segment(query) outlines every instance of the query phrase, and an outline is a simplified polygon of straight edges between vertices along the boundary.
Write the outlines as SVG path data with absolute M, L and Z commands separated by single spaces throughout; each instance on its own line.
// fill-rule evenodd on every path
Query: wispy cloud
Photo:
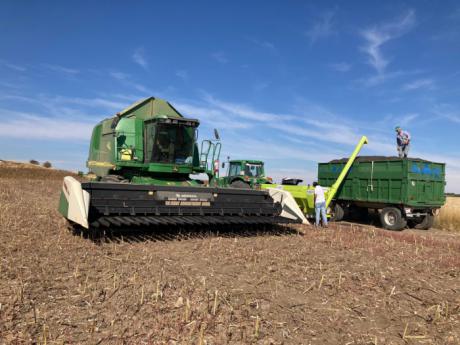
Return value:
M 230 61 L 224 52 L 215 52 L 211 54 L 211 57 L 217 61 L 222 64 L 226 64 Z
M 131 76 L 128 74 L 123 72 L 117 71 L 113 71 L 109 73 L 112 77 L 118 80 L 126 80 Z
M 107 112 L 113 113 L 127 106 L 127 102 L 121 102 L 114 100 L 99 97 L 93 98 L 89 98 L 75 97 L 41 95 L 35 96 L 20 96 L 18 95 L 0 94 L 0 100 L 6 100 L 15 102 L 20 106 L 25 104 L 30 104 L 34 106 L 39 114 L 45 113 L 49 116 L 72 118 L 88 119 L 94 117 L 88 114 L 98 113 L 101 115 L 107 116 Z
M 329 64 L 330 68 L 336 71 L 341 72 L 347 72 L 351 70 L 351 64 L 344 62 L 338 62 L 340 63 L 335 63 Z
M 457 123 L 460 124 L 460 111 L 448 104 L 439 104 L 441 105 L 436 105 L 433 110 L 433 113 L 440 117 L 450 121 L 457 124 Z
M 42 64 L 43 67 L 47 69 L 55 72 L 62 73 L 70 75 L 75 75 L 80 73 L 81 72 L 77 69 L 65 67 L 60 65 L 50 64 Z
M 133 61 L 137 64 L 143 68 L 147 70 L 149 66 L 149 65 L 145 56 L 145 52 L 143 47 L 140 47 L 135 50 L 132 56 Z
M 361 136 L 364 129 L 372 139 L 372 152 L 382 154 L 391 154 L 394 150 L 394 145 L 387 143 L 388 137 L 383 138 L 374 131 L 369 134 L 369 128 L 360 127 L 355 124 L 349 124 L 340 120 L 341 116 L 336 115 L 321 107 L 317 106 L 310 106 L 308 110 L 302 113 L 293 114 L 287 113 L 273 113 L 260 111 L 246 105 L 219 100 L 208 94 L 204 94 L 203 98 L 208 105 L 209 108 L 214 109 L 232 118 L 234 122 L 241 123 L 245 123 L 253 127 L 273 129 L 277 132 L 287 134 L 299 138 L 305 138 L 312 139 L 319 142 L 354 146 Z M 329 121 L 324 121 L 321 119 L 329 119 Z
M 257 46 L 261 48 L 265 49 L 274 53 L 278 52 L 277 51 L 275 44 L 269 41 L 256 39 L 257 38 L 248 38 L 249 41 L 253 43 Z
M 325 13 L 315 22 L 309 30 L 304 33 L 309 39 L 312 45 L 320 39 L 330 36 L 336 32 L 333 29 L 333 19 L 336 13 L 336 9 Z
M 263 91 L 270 86 L 270 83 L 268 82 L 264 82 L 260 81 L 262 82 L 257 82 L 252 85 L 252 89 L 256 92 L 260 92 Z
M 187 81 L 189 77 L 188 71 L 186 70 L 177 70 L 175 73 L 175 75 L 184 81 Z
M 407 83 L 402 86 L 402 90 L 406 91 L 410 91 L 419 89 L 423 88 L 432 89 L 434 88 L 434 81 L 431 79 L 418 79 L 411 82 Z
M 26 139 L 55 140 L 89 140 L 92 129 L 95 123 L 79 121 L 74 121 L 61 118 L 52 118 L 29 113 L 19 112 L 6 109 L 0 109 L 0 116 L 5 120 L 0 123 L 0 134 L 2 137 Z
M 113 78 L 117 80 L 122 82 L 124 86 L 125 85 L 131 87 L 140 92 L 144 93 L 146 95 L 152 95 L 156 94 L 153 90 L 146 86 L 135 81 L 131 78 L 131 75 L 123 72 L 117 71 L 113 71 L 108 74 Z
M 396 21 L 386 23 L 381 25 L 366 29 L 361 32 L 361 36 L 365 39 L 366 43 L 361 49 L 366 54 L 368 58 L 367 62 L 374 68 L 380 80 L 384 80 L 386 69 L 390 61 L 386 58 L 382 52 L 382 46 L 390 41 L 403 35 L 413 28 L 416 22 L 414 10 L 410 10 L 403 17 Z
M 419 118 L 419 114 L 415 113 L 412 113 L 404 115 L 403 116 L 398 118 L 399 124 L 401 126 L 407 126 L 413 123 L 415 119 Z
M 3 66 L 13 70 L 21 72 L 25 72 L 27 69 L 27 68 L 21 65 L 14 64 L 4 60 L 0 60 L 0 66 Z

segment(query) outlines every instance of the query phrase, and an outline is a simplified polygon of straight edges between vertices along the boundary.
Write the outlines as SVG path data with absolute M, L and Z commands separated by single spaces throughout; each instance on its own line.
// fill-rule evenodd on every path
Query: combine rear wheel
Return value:
M 390 230 L 400 230 L 404 229 L 407 224 L 407 223 L 406 219 L 404 219 L 401 212 L 398 208 L 392 207 L 386 207 L 381 211 L 380 216 L 381 223 L 384 228 Z

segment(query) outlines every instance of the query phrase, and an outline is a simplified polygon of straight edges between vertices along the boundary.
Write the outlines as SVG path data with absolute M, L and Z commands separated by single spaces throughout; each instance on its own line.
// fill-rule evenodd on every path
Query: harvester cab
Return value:
M 203 141 L 200 154 L 197 143 L 198 120 L 183 117 L 172 105 L 163 100 L 151 97 L 134 104 L 112 117 L 104 120 L 95 126 L 92 134 L 87 165 L 91 174 L 96 176 L 95 181 L 81 183 L 72 177 L 65 176 L 59 206 L 60 213 L 70 221 L 89 229 L 125 226 L 172 226 L 229 225 L 234 226 L 245 224 L 301 223 L 307 221 L 289 193 L 275 190 L 262 191 L 231 188 L 218 188 L 216 182 L 205 187 L 202 181 L 191 178 L 191 174 L 207 173 L 211 183 L 218 176 L 219 160 L 221 145 L 219 135 L 215 130 L 215 139 Z
M 262 184 L 268 184 L 272 183 L 272 179 L 265 176 L 264 165 L 264 161 L 254 160 L 228 160 L 227 165 L 228 163 L 227 175 L 219 179 L 221 186 L 237 188 L 250 189 L 258 188 Z

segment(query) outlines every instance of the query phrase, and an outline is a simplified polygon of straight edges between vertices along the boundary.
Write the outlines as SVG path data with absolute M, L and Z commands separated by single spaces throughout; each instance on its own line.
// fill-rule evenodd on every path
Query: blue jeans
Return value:
M 327 225 L 326 207 L 326 203 L 324 202 L 318 202 L 320 203 L 315 203 L 315 216 L 316 214 L 315 221 L 316 219 L 315 223 L 317 227 L 319 224 L 320 219 L 320 215 L 321 213 L 323 227 Z

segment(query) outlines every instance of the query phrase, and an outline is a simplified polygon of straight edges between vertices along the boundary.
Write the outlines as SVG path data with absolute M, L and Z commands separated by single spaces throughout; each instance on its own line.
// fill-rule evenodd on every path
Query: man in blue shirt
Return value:
M 401 158 L 407 158 L 409 153 L 410 145 L 411 138 L 409 132 L 402 130 L 402 128 L 398 126 L 395 129 L 396 133 L 396 137 L 398 156 Z

